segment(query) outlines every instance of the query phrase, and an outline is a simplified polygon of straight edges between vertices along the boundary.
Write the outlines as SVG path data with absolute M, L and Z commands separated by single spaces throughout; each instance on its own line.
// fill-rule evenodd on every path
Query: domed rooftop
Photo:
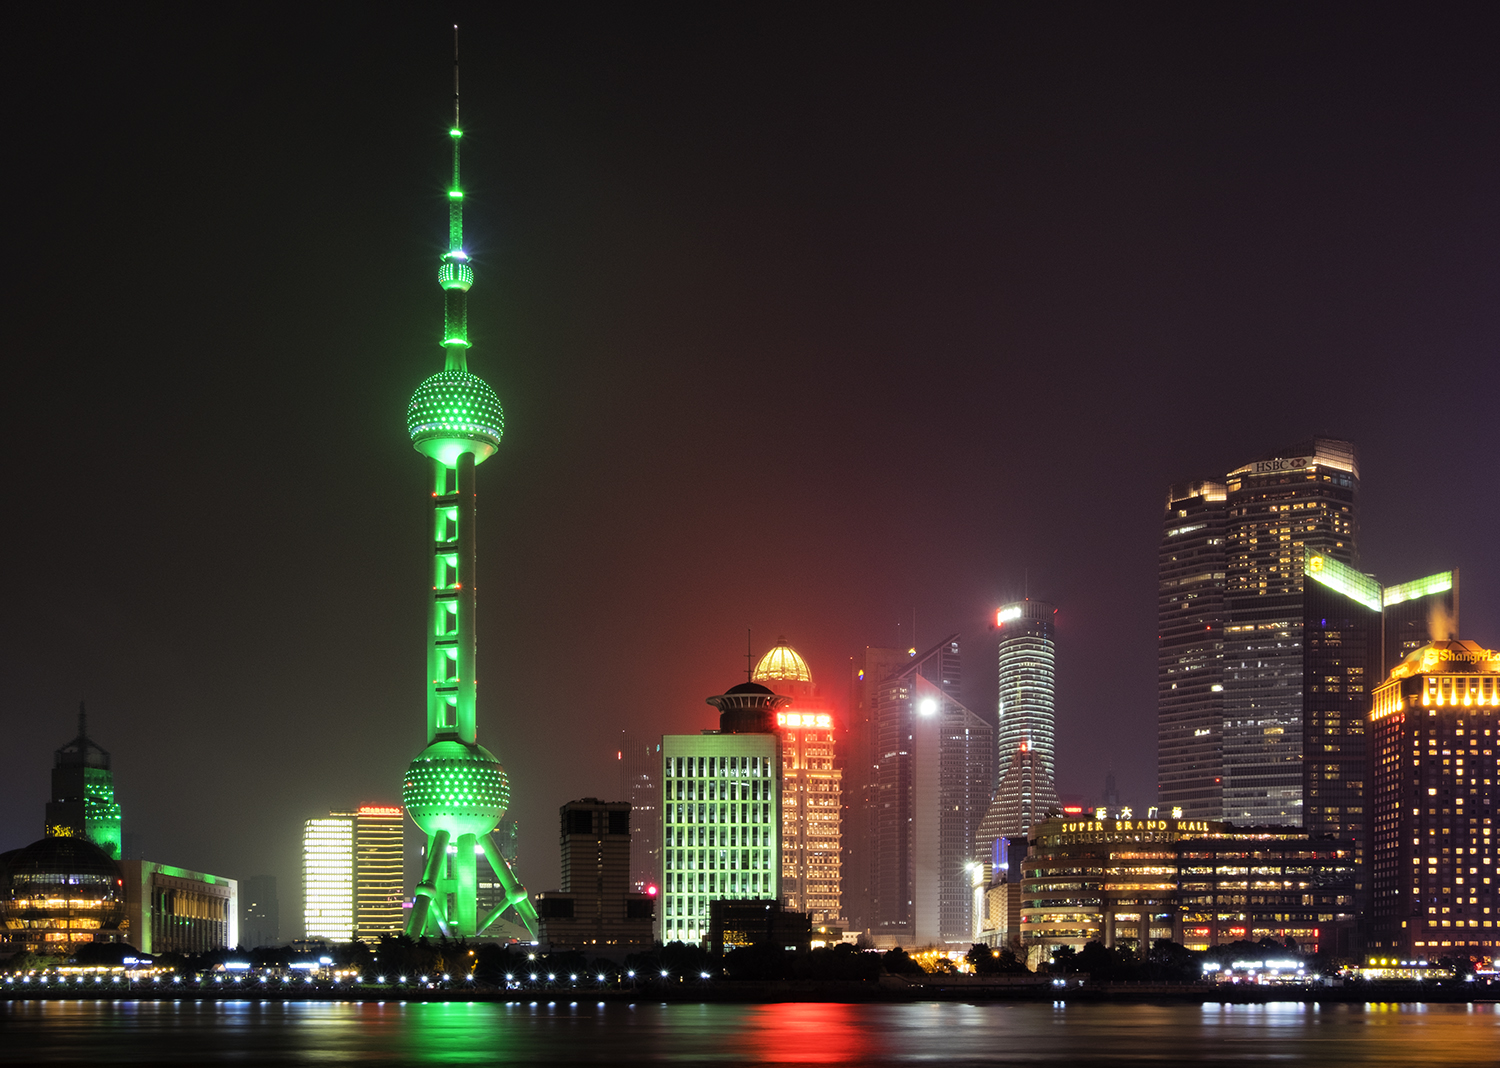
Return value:
M 477 463 L 491 455 L 499 446 L 504 430 L 503 410 L 494 390 L 480 378 L 466 371 L 450 369 L 435 374 L 419 385 L 409 404 L 407 416 L 408 431 L 417 450 L 450 465 L 462 451 L 475 451 Z
M 752 673 L 752 679 L 759 681 L 789 681 L 811 683 L 812 679 L 809 667 L 803 657 L 787 643 L 785 637 L 780 637 L 777 644 L 762 657 Z
M 43 838 L 25 847 L 7 854 L 5 868 L 13 886 L 18 887 L 22 884 L 57 882 L 46 877 L 62 876 L 64 882 L 103 880 L 115 884 L 119 878 L 119 869 L 107 852 L 88 838 L 73 836 L 52 836 Z

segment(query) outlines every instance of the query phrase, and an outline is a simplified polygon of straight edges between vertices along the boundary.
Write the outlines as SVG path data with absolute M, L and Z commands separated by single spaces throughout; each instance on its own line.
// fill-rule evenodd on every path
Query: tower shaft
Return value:
M 433 488 L 433 590 L 429 634 L 430 681 L 428 707 L 428 744 L 445 737 L 473 745 L 477 740 L 475 663 L 476 655 L 476 537 L 475 462 L 472 452 L 461 453 L 451 466 L 439 460 L 432 461 Z

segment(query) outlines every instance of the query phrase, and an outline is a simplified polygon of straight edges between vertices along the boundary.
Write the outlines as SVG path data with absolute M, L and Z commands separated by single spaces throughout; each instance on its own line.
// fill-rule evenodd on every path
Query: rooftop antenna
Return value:
M 751 629 L 747 627 L 747 682 L 752 681 L 753 673 L 752 660 L 753 662 L 753 655 L 751 639 Z
M 458 27 L 455 23 L 454 28 L 454 128 L 460 128 L 459 113 L 459 58 Z

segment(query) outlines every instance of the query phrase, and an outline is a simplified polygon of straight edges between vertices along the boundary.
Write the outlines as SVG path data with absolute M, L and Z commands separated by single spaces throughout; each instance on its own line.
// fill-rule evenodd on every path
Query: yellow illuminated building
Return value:
M 776 726 L 782 749 L 782 855 L 781 900 L 786 909 L 809 913 L 815 923 L 826 923 L 841 916 L 841 772 L 835 765 L 835 723 L 831 703 L 820 696 L 807 663 L 784 639 L 763 656 L 752 673 L 752 680 L 790 699 L 776 712 Z
M 361 941 L 376 942 L 384 935 L 396 936 L 402 933 L 405 923 L 403 903 L 404 893 L 404 809 L 400 806 L 362 805 L 356 813 L 354 847 L 355 879 L 354 937 Z
M 1405 959 L 1460 957 L 1493 959 L 1500 936 L 1500 895 L 1497 886 L 1494 801 L 1500 776 L 1500 652 L 1462 640 L 1436 640 L 1410 653 L 1375 691 L 1370 717 L 1373 827 L 1371 858 L 1374 931 L 1370 946 L 1376 954 Z

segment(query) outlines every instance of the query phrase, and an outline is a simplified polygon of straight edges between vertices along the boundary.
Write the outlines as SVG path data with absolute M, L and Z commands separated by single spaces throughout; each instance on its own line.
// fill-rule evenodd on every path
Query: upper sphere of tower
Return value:
M 787 681 L 812 683 L 810 670 L 804 658 L 781 637 L 776 645 L 761 658 L 752 673 L 752 679 L 758 682 L 773 681 Z
M 449 369 L 439 372 L 423 382 L 414 393 L 408 408 L 407 423 L 414 448 L 450 467 L 463 452 L 474 452 L 476 464 L 491 456 L 500 444 L 504 427 L 503 409 L 494 390 L 480 378 L 466 371 Z

